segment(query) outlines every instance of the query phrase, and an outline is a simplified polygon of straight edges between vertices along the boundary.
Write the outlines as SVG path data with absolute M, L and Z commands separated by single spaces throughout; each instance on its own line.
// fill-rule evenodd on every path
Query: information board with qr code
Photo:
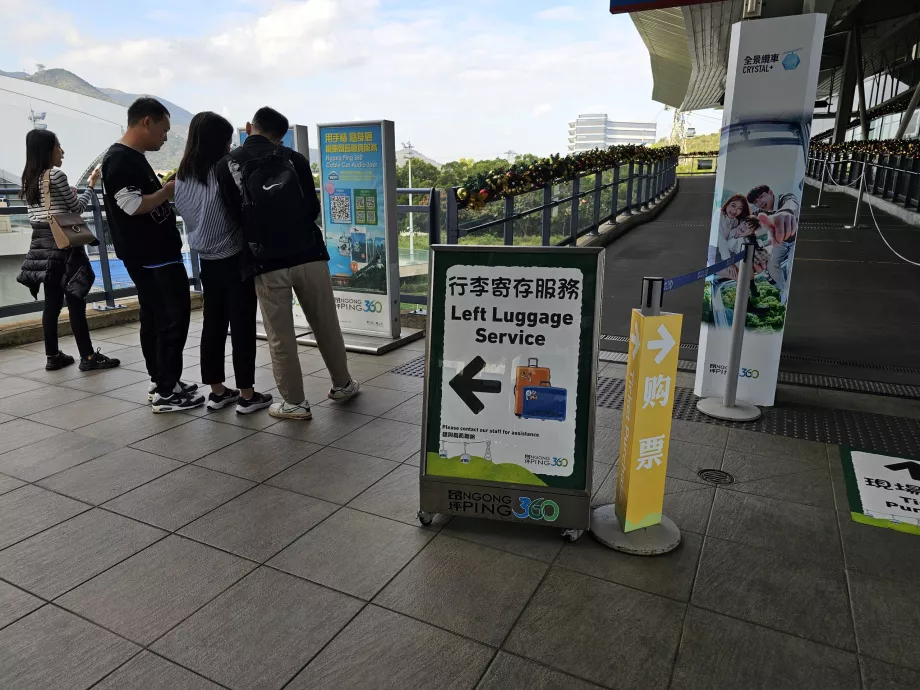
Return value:
M 398 255 L 395 215 L 395 147 L 387 132 L 392 130 L 392 123 L 385 121 L 319 126 L 320 169 L 325 240 L 330 257 L 329 264 L 341 326 L 347 332 L 391 334 L 395 326 L 398 335 Z

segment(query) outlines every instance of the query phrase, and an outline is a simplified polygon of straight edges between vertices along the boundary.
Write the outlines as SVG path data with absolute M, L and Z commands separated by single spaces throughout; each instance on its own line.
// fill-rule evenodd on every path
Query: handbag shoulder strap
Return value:
M 44 195 L 44 208 L 49 218 L 51 215 L 51 191 L 50 187 L 51 183 L 51 169 L 48 169 L 43 175 L 42 184 Z

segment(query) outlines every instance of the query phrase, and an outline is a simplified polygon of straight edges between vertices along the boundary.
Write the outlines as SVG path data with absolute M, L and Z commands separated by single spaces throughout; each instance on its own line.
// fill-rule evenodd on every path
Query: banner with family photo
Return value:
M 709 266 L 743 250 L 744 244 L 753 240 L 756 246 L 737 397 L 754 404 L 770 406 L 774 401 L 791 282 L 817 82 L 826 16 L 820 13 L 743 22 L 733 25 L 708 257 Z M 739 263 L 706 279 L 695 393 L 701 397 L 720 396 L 724 392 Z

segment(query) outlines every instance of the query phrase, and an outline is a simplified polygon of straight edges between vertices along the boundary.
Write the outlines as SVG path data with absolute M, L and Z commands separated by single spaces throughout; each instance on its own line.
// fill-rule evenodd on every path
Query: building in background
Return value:
M 572 153 L 624 144 L 649 145 L 656 141 L 657 126 L 655 122 L 636 122 L 614 121 L 609 120 L 606 114 L 582 114 L 574 121 L 569 123 L 568 130 L 568 152 Z

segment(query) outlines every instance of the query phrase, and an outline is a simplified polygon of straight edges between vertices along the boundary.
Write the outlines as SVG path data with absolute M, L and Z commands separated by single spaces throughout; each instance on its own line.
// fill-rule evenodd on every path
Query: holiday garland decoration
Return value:
M 528 192 L 584 175 L 609 169 L 618 164 L 632 162 L 659 162 L 680 154 L 679 146 L 671 146 L 656 148 L 634 145 L 624 145 L 572 154 L 562 157 L 557 154 L 538 160 L 531 164 L 517 163 L 507 167 L 501 166 L 482 174 L 469 177 L 456 191 L 458 208 L 478 209 L 490 202 L 514 195 Z
M 920 141 L 914 139 L 904 140 L 890 139 L 886 140 L 868 140 L 848 141 L 837 143 L 831 143 L 812 141 L 810 147 L 811 153 L 858 154 L 915 157 L 920 157 Z

